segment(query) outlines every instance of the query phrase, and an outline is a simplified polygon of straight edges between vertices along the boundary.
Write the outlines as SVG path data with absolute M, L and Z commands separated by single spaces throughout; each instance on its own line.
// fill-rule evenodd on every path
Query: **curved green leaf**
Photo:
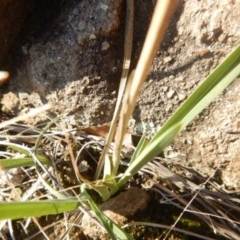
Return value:
M 35 164 L 33 158 L 26 157 L 24 158 L 14 158 L 4 159 L 0 159 L 0 167 L 1 165 L 4 169 L 8 169 L 21 167 L 34 166 Z M 52 165 L 51 161 L 47 158 L 41 155 L 37 155 L 37 157 L 42 164 L 50 166 Z
M 57 214 L 76 209 L 79 205 L 80 204 L 78 199 L 76 198 L 67 198 L 69 199 L 59 200 L 45 200 L 37 201 L 15 202 L 10 202 L 0 203 L 0 220 L 9 219 L 17 219 L 27 217 L 38 217 L 51 214 Z

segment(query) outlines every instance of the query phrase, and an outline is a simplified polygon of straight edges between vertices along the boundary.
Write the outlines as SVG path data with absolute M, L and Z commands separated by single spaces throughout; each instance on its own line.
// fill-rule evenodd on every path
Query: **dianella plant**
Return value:
M 179 1 L 166 0 L 168 1 L 157 1 L 152 19 L 136 69 L 129 74 L 123 98 L 120 103 L 121 108 L 118 112 L 118 124 L 113 126 L 113 133 L 107 143 L 106 148 L 101 157 L 100 162 L 97 167 L 94 181 L 90 181 L 81 176 L 81 174 L 76 174 L 79 180 L 80 190 L 80 194 L 72 196 L 66 191 L 57 192 L 39 172 L 38 169 L 52 164 L 46 157 L 37 154 L 36 148 L 42 135 L 41 133 L 34 149 L 29 149 L 13 144 L 8 144 L 9 147 L 19 152 L 25 156 L 18 159 L 4 159 L 0 160 L 0 167 L 7 169 L 28 166 L 36 166 L 36 170 L 38 174 L 38 180 L 42 182 L 46 189 L 52 193 L 54 199 L 34 201 L 20 199 L 10 202 L 0 202 L 0 220 L 13 219 L 32 216 L 36 217 L 49 214 L 56 214 L 83 207 L 86 202 L 92 208 L 100 222 L 106 229 L 113 239 L 132 239 L 129 235 L 122 230 L 102 213 L 92 199 L 88 192 L 88 189 L 93 189 L 97 191 L 104 201 L 108 199 L 126 184 L 130 178 L 140 170 L 145 165 L 155 157 L 159 155 L 187 125 L 223 91 L 235 79 L 240 75 L 240 45 L 235 48 L 206 78 L 198 87 L 176 111 L 172 115 L 163 125 L 157 133 L 149 140 L 142 137 L 132 156 L 128 166 L 124 172 L 119 172 L 120 158 L 124 134 L 125 134 L 129 120 L 134 110 L 139 93 L 148 74 L 153 60 L 163 38 L 167 27 Z M 109 144 L 114 137 L 114 148 L 111 156 L 108 152 Z M 133 0 L 128 0 L 126 4 L 133 3 Z M 73 169 L 78 172 L 77 165 Z M 132 22 L 134 18 L 130 18 Z

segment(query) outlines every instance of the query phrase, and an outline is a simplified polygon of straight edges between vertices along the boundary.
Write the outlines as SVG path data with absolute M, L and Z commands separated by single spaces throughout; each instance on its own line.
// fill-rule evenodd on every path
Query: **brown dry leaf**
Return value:
M 109 134 L 110 124 L 103 124 L 105 125 L 96 126 L 92 126 L 85 128 L 80 128 L 79 130 L 88 134 L 89 134 L 100 137 L 105 138 L 107 138 L 108 132 Z M 124 144 L 133 145 L 132 138 L 132 134 L 128 132 L 126 132 L 124 136 L 124 141 L 123 139 Z
M 92 126 L 85 128 L 81 128 L 80 130 L 86 133 L 91 134 L 97 136 L 104 137 L 102 138 L 107 138 L 108 133 L 110 128 L 110 124 L 103 124 L 105 125 L 96 126 Z

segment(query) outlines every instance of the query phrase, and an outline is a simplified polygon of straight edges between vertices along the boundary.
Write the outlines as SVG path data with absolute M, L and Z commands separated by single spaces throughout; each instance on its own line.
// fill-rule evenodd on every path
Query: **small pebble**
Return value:
M 96 35 L 95 34 L 91 34 L 89 37 L 89 40 L 95 40 L 96 39 Z
M 78 29 L 81 31 L 85 29 L 86 25 L 86 22 L 84 21 L 80 21 L 78 25 Z
M 179 93 L 178 96 L 179 101 L 181 101 L 185 99 L 186 99 L 186 95 L 181 93 Z
M 74 8 L 73 10 L 73 14 L 76 15 L 80 14 L 79 13 L 79 12 L 78 8 Z
M 22 51 L 24 55 L 27 55 L 28 54 L 28 50 L 26 46 L 22 46 Z
M 222 43 L 226 42 L 227 38 L 227 35 L 226 34 L 222 34 L 218 37 L 218 41 Z
M 165 110 L 167 113 L 171 112 L 172 107 L 171 106 L 167 106 L 165 109 Z
M 172 60 L 172 59 L 169 55 L 167 58 L 166 56 L 163 60 L 163 61 L 165 64 L 171 62 Z
M 175 92 L 174 90 L 169 90 L 167 94 L 167 98 L 170 98 L 168 99 L 172 98 Z
M 100 4 L 100 8 L 105 11 L 109 8 L 108 5 L 104 4 Z
M 78 44 L 83 44 L 83 36 L 81 35 L 80 34 L 77 38 Z
M 198 52 L 199 56 L 201 57 L 205 57 L 209 52 L 210 51 L 206 48 L 201 48 L 203 49 L 199 49 Z
M 74 95 L 75 93 L 75 89 L 73 88 L 68 88 L 67 91 L 67 95 Z
M 110 47 L 110 45 L 108 41 L 104 41 L 102 44 L 101 49 L 103 51 L 105 51 L 109 49 Z
M 163 92 L 167 92 L 168 88 L 168 86 L 164 86 L 163 88 Z
M 153 79 L 149 79 L 149 83 L 152 83 L 153 81 Z

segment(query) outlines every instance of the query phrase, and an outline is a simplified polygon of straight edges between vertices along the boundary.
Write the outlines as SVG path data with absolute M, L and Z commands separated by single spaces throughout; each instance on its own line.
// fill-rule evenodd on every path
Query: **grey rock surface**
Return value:
M 23 42 L 20 48 L 17 65 L 12 72 L 12 78 L 9 80 L 10 84 L 3 94 L 2 103 L 4 106 L 3 110 L 16 115 L 15 109 L 18 108 L 21 113 L 27 111 L 31 108 L 39 106 L 47 102 L 53 103 L 54 107 L 54 113 L 67 115 L 66 120 L 72 125 L 86 125 L 97 124 L 110 121 L 114 105 L 119 76 L 121 63 L 121 53 L 122 48 L 121 43 L 122 39 L 119 34 L 119 30 L 121 21 L 122 1 L 100 0 L 94 0 L 90 1 L 78 1 L 66 2 L 60 1 L 58 8 L 59 13 L 48 28 L 44 26 L 40 27 L 42 32 L 39 36 L 35 31 L 28 36 L 24 38 L 29 40 Z M 9 97 L 9 92 L 12 92 L 18 100 L 18 106 L 5 106 L 5 103 Z

